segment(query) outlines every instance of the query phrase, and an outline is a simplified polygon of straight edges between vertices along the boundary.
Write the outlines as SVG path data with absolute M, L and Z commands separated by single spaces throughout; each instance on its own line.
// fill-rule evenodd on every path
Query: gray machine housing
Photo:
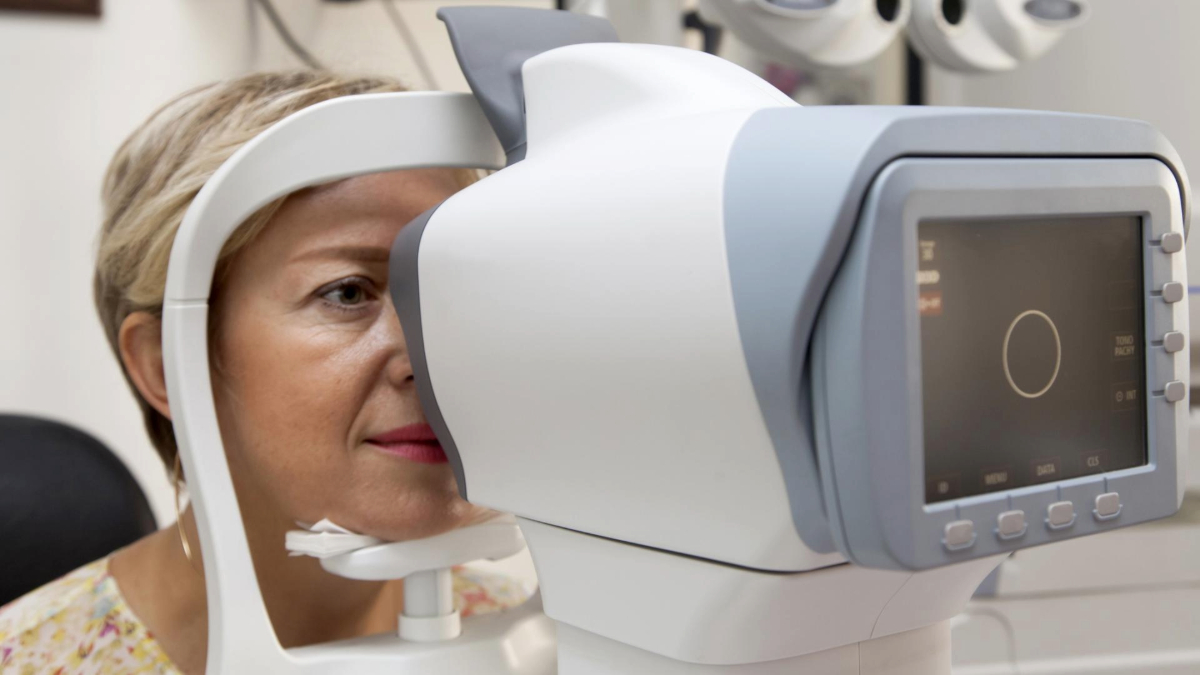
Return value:
M 1178 443 L 1173 406 L 1147 396 L 1150 462 L 1145 467 L 934 504 L 924 505 L 920 357 L 915 295 L 916 224 L 922 217 L 1143 215 L 1148 233 L 1170 227 L 1168 198 L 1178 200 L 1185 228 L 1191 196 L 1182 164 L 1171 145 L 1147 124 L 1122 119 L 1039 112 L 954 108 L 840 107 L 764 109 L 751 117 L 737 139 L 728 164 L 725 217 L 729 264 L 737 317 L 752 381 L 785 477 L 797 531 L 809 547 L 822 552 L 839 550 L 854 562 L 873 567 L 917 570 L 1172 515 L 1180 505 L 1175 458 Z M 941 542 L 942 526 L 965 513 L 985 518 L 1011 501 L 1097 494 L 1107 485 L 1122 485 L 1123 509 L 1117 520 L 1080 522 L 1076 527 L 1050 533 L 1031 527 L 1027 536 L 1006 541 L 983 537 L 967 550 L 947 552 Z M 1146 303 L 1147 391 L 1162 391 L 1151 333 L 1169 330 L 1162 301 Z M 1153 256 L 1153 241 L 1147 241 L 1146 293 L 1161 287 L 1164 267 Z M 888 343 L 879 336 L 899 334 L 905 339 Z

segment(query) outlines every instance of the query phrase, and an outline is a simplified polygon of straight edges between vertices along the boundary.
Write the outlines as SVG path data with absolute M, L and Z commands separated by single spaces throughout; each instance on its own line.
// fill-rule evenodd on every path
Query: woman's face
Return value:
M 222 432 L 243 509 L 270 505 L 288 519 L 310 523 L 326 518 L 351 530 L 393 540 L 420 539 L 481 518 L 484 512 L 459 499 L 453 474 L 431 434 L 418 401 L 409 354 L 389 295 L 387 262 L 392 241 L 404 224 L 457 191 L 454 175 L 446 170 L 409 170 L 353 178 L 291 196 L 263 231 L 234 260 L 216 298 L 216 400 Z

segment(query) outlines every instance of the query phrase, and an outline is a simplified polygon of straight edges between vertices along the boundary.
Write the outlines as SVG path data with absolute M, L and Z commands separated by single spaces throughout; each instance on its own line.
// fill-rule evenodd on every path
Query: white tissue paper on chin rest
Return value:
M 367 535 L 355 533 L 326 519 L 310 526 L 303 523 L 296 523 L 306 530 L 293 530 L 286 533 L 285 544 L 290 556 L 298 556 L 305 555 L 321 559 L 339 555 L 382 543 L 381 539 Z

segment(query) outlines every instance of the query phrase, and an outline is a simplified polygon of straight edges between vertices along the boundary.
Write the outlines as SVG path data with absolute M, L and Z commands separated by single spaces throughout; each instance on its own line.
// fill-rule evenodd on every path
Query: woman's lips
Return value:
M 432 428 L 426 424 L 414 424 L 392 430 L 367 439 L 366 442 L 376 446 L 385 452 L 420 463 L 435 464 L 446 463 L 448 460 Z

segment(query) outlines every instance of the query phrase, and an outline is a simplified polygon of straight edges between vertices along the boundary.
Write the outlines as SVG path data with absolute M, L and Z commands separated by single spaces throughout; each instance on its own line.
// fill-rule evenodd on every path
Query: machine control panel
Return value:
M 969 548 L 976 542 L 974 523 L 969 520 L 957 520 L 946 525 L 943 544 L 948 551 L 957 551 Z M 1022 537 L 1029 530 L 1023 510 L 1009 510 L 999 514 L 996 519 L 995 536 L 1001 540 L 1013 540 Z M 1071 501 L 1061 501 L 1048 505 L 1044 525 L 1050 530 L 1059 530 L 1071 527 L 1076 521 L 1074 505 Z M 1109 520 L 1117 518 L 1121 511 L 1120 495 L 1114 491 L 1095 496 L 1093 514 L 1097 520 Z
M 815 380 L 832 404 L 815 397 L 817 420 L 830 421 L 830 474 L 836 492 L 840 543 L 853 561 L 869 566 L 921 569 L 1089 534 L 1171 515 L 1179 508 L 1186 437 L 1188 344 L 1181 190 L 1168 166 L 1154 159 L 907 159 L 896 161 L 880 173 L 867 198 L 849 255 L 832 289 L 814 344 Z M 860 401 L 859 429 L 837 428 L 834 407 L 841 400 Z M 828 372 L 856 359 L 862 372 L 853 389 L 825 378 Z M 832 339 L 856 332 L 867 336 L 858 342 Z

